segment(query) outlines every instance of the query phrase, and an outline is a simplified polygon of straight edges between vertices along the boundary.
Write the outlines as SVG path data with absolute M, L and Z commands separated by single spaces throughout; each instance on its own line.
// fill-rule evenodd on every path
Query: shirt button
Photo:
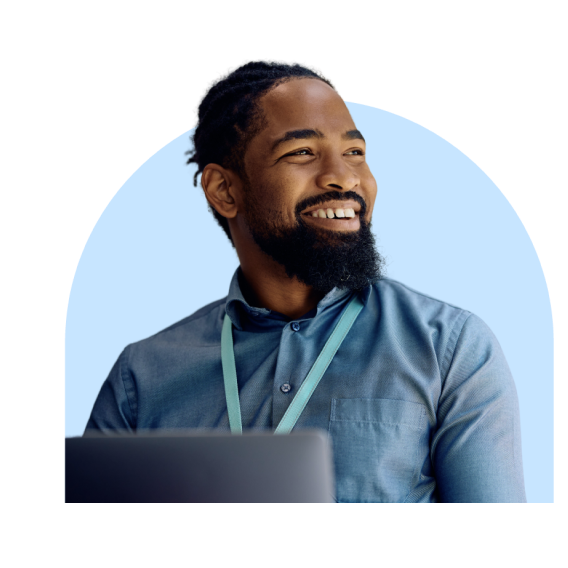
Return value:
M 291 328 L 296 332 L 300 330 L 300 324 L 298 322 L 294 322 L 291 324 Z
M 284 393 L 288 393 L 291 389 L 292 388 L 290 384 L 289 383 L 285 383 L 281 385 L 280 390 Z

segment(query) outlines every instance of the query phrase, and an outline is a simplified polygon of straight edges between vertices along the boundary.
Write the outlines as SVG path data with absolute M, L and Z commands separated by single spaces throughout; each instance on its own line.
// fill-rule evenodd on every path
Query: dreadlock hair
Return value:
M 214 163 L 233 170 L 243 179 L 247 179 L 244 164 L 244 156 L 248 143 L 263 128 L 264 118 L 258 100 L 269 91 L 282 83 L 295 78 L 313 78 L 321 80 L 333 88 L 332 83 L 316 72 L 297 64 L 290 65 L 281 63 L 257 61 L 248 63 L 238 68 L 221 79 L 211 87 L 199 105 L 197 126 L 192 137 L 193 149 L 185 153 L 190 155 L 187 164 L 196 163 L 198 168 L 194 176 L 194 186 L 197 186 L 197 179 L 207 164 Z M 227 219 L 219 214 L 215 209 L 209 206 L 210 210 L 234 246 Z

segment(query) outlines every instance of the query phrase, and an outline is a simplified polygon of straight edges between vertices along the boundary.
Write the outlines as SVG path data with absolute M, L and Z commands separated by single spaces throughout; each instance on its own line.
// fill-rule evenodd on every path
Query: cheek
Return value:
M 247 208 L 250 214 L 254 216 L 258 221 L 262 220 L 276 226 L 287 226 L 291 224 L 288 209 L 282 197 L 281 188 L 274 184 L 258 185 L 255 184 L 247 198 Z
M 302 182 L 288 172 L 284 171 L 275 176 L 265 176 L 262 180 L 262 190 L 258 193 L 262 195 L 262 204 L 265 210 L 269 211 L 274 215 L 278 215 L 281 219 L 287 223 L 295 222 L 295 211 L 297 203 L 300 201 Z
M 376 181 L 373 175 L 369 171 L 362 180 L 365 191 L 365 197 L 367 204 L 367 208 L 369 219 L 370 219 L 374 206 L 377 193 L 377 186 Z

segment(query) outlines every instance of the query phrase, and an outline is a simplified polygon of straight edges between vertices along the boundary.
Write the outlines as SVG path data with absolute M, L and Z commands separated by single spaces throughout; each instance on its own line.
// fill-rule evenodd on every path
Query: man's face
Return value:
M 382 260 L 374 248 L 374 239 L 369 228 L 377 187 L 365 159 L 365 141 L 355 125 L 343 101 L 331 87 L 321 81 L 312 79 L 293 79 L 276 87 L 261 99 L 265 127 L 250 142 L 245 155 L 245 168 L 247 175 L 244 185 L 242 219 L 257 245 L 265 252 L 284 267 L 289 277 L 295 277 L 308 285 L 325 292 L 336 286 L 359 289 L 379 278 Z

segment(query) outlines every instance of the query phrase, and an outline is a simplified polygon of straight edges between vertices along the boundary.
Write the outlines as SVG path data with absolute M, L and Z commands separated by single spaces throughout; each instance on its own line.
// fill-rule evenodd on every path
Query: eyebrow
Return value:
M 326 137 L 322 132 L 316 129 L 299 129 L 286 132 L 283 136 L 274 142 L 271 149 L 273 153 L 278 146 L 285 142 L 292 140 L 311 139 L 315 138 L 318 139 L 322 139 Z M 342 135 L 342 140 L 349 140 L 360 139 L 365 141 L 364 137 L 358 130 L 354 129 L 346 132 Z

